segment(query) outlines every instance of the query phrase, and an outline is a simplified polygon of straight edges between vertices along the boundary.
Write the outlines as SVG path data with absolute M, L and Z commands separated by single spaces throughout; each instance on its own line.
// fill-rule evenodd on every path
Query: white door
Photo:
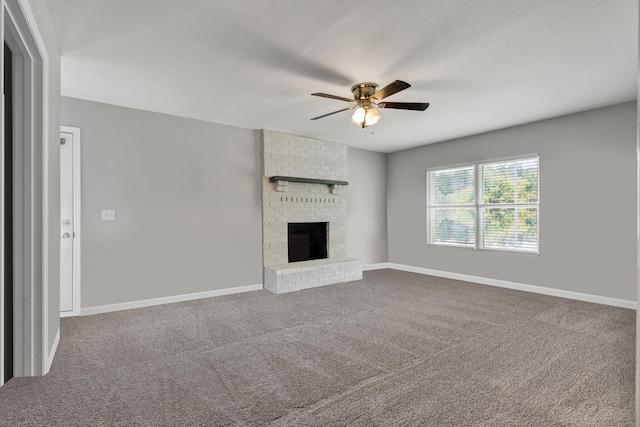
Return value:
M 80 129 L 62 126 L 60 136 L 60 269 L 60 306 L 61 316 L 80 315 L 80 268 L 79 264 L 80 256 L 80 166 Z
M 61 217 L 60 262 L 60 312 L 66 312 L 73 311 L 73 254 L 74 250 L 73 245 L 74 234 L 73 229 L 74 220 L 73 179 L 73 134 L 64 132 L 60 133 L 60 197 Z

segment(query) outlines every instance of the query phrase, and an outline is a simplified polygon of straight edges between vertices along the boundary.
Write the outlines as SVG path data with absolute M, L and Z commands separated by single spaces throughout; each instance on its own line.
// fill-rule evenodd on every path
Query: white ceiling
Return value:
M 264 128 L 343 143 L 360 148 L 388 152 L 637 99 L 638 0 L 270 0 L 47 0 L 62 52 L 62 94 L 68 96 L 255 129 Z M 382 110 L 382 118 L 369 136 L 349 121 L 350 111 L 313 121 L 309 118 L 350 106 L 344 102 L 310 96 L 313 91 L 351 97 L 350 86 L 360 81 L 373 81 L 383 86 L 398 78 L 411 83 L 412 87 L 386 100 L 431 102 L 426 112 Z

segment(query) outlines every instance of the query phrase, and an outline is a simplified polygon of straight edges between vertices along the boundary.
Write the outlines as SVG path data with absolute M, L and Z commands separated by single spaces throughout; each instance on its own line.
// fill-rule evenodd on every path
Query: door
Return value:
M 73 225 L 74 221 L 73 206 L 73 134 L 61 132 L 60 137 L 60 197 L 61 215 L 60 266 L 60 312 L 70 312 L 74 310 L 73 303 Z
M 79 259 L 80 191 L 79 172 L 80 129 L 62 126 L 60 136 L 60 221 L 60 306 L 61 316 L 80 315 L 79 273 Z

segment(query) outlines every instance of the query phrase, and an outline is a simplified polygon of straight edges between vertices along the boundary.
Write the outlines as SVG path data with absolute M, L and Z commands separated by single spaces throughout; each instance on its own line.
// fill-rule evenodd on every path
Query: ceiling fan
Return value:
M 354 85 L 351 89 L 354 99 L 323 93 L 312 93 L 311 95 L 316 96 L 344 101 L 355 104 L 355 105 L 310 119 L 315 120 L 322 118 L 344 111 L 356 109 L 350 121 L 363 128 L 373 125 L 379 121 L 381 115 L 376 108 L 384 108 L 423 111 L 427 109 L 430 103 L 398 102 L 379 102 L 396 93 L 411 87 L 410 84 L 400 80 L 396 80 L 378 91 L 378 84 L 371 82 L 365 82 Z

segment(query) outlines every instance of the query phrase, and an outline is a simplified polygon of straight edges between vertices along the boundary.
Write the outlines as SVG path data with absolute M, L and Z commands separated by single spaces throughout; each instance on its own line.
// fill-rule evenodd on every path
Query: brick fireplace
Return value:
M 262 130 L 263 188 L 263 264 L 265 289 L 279 293 L 362 279 L 361 260 L 346 257 L 347 192 L 348 177 L 346 145 L 267 130 Z M 326 257 L 294 262 L 289 262 L 289 234 L 290 224 L 305 224 L 326 222 Z M 299 241 L 305 237 L 295 236 Z

